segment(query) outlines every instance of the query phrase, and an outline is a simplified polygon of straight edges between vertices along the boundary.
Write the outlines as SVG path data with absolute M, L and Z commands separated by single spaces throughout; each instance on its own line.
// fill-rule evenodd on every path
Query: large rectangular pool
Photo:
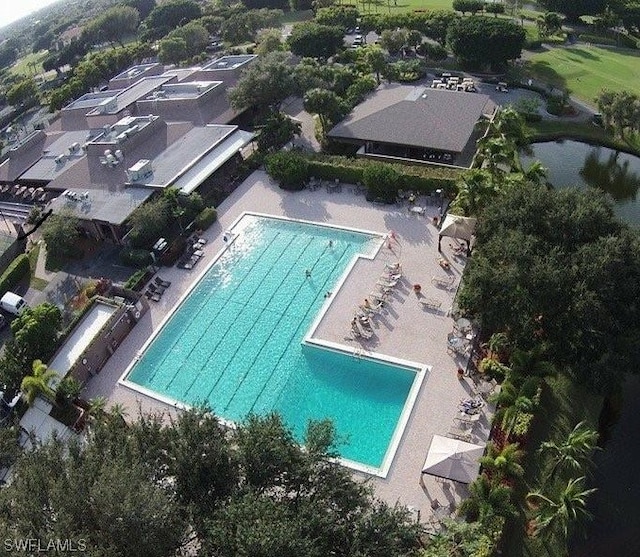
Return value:
M 205 403 L 219 416 L 229 421 L 240 421 L 250 413 L 262 414 L 277 410 L 300 439 L 310 419 L 332 419 L 344 444 L 339 448 L 342 458 L 378 470 L 388 458 L 392 441 L 401 434 L 400 418 L 408 412 L 410 393 L 417 380 L 416 369 L 303 343 L 305 334 L 327 300 L 326 294 L 333 291 L 358 256 L 372 257 L 381 244 L 381 236 L 295 221 L 245 214 L 233 227 L 235 239 L 208 270 L 164 325 L 126 376 L 125 384 L 159 394 L 162 399 L 193 405 Z M 349 321 L 345 320 L 345 335 L 349 329 Z

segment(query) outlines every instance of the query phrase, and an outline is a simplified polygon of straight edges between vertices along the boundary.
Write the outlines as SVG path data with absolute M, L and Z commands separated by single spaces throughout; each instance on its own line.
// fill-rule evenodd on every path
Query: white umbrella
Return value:
M 439 232 L 439 236 L 445 236 L 462 239 L 469 241 L 474 233 L 477 219 L 473 217 L 466 217 L 458 215 L 447 214 L 443 222 Z
M 484 453 L 484 447 L 482 446 L 438 435 L 434 435 L 424 464 L 422 469 L 422 473 L 436 476 L 468 484 L 475 480 L 478 475 L 480 467 L 478 460 Z

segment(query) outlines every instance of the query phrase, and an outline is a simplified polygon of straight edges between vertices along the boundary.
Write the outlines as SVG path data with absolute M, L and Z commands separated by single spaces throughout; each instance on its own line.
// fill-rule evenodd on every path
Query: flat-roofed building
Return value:
M 96 108 L 107 105 L 113 100 L 120 91 L 108 90 L 106 91 L 88 93 L 73 101 L 61 109 L 60 114 L 60 129 L 67 131 L 88 129 L 87 114 Z
M 225 124 L 234 119 L 238 112 L 233 111 L 228 101 L 224 84 L 220 81 L 185 81 L 177 83 L 168 83 L 136 102 L 136 110 L 137 114 L 151 114 L 158 115 L 165 120 L 180 121 L 189 121 L 195 124 L 217 123 Z
M 77 163 L 58 175 L 47 185 L 47 189 L 64 192 L 49 204 L 55 214 L 71 214 L 77 217 L 86 233 L 96 238 L 120 242 L 126 230 L 124 224 L 131 212 L 157 192 L 173 185 L 186 194 L 209 187 L 214 173 L 220 181 L 226 179 L 238 160 L 240 150 L 254 138 L 252 133 L 243 131 L 232 125 L 217 125 L 195 126 L 188 122 L 167 123 L 156 116 L 125 117 L 86 145 L 86 154 Z
M 119 74 L 109 80 L 108 87 L 111 90 L 125 89 L 125 88 L 129 87 L 144 78 L 157 75 L 162 74 L 164 70 L 164 66 L 159 63 L 151 63 L 147 64 L 143 64 L 133 65 Z
M 164 85 L 175 80 L 175 76 L 154 76 L 141 79 L 126 89 L 117 91 L 114 96 L 103 99 L 99 104 L 86 113 L 87 127 L 91 129 L 103 127 L 106 125 L 114 124 L 121 119 L 127 116 L 136 115 L 136 103 L 139 99 L 144 98 L 154 91 L 160 88 Z
M 189 81 L 211 80 L 224 82 L 228 86 L 233 86 L 241 76 L 243 71 L 251 65 L 257 59 L 257 55 L 230 55 L 215 59 L 205 64 L 184 80 Z

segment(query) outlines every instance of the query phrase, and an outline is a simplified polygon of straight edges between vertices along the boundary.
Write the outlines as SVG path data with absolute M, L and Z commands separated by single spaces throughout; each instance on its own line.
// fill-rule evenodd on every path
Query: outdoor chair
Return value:
M 420 302 L 422 306 L 428 309 L 432 309 L 436 310 L 441 308 L 442 302 L 438 300 L 429 298 L 424 298 L 426 299 L 421 299 Z
M 161 298 L 160 294 L 147 290 L 145 293 L 146 298 L 155 302 L 159 302 Z
M 171 282 L 169 281 L 167 281 L 158 276 L 156 278 L 155 276 L 154 282 L 159 286 L 164 288 L 168 288 L 171 284 Z
M 165 292 L 166 288 L 158 285 L 154 283 L 150 283 L 147 288 L 152 292 L 156 293 L 161 296 Z
M 432 276 L 431 282 L 439 287 L 449 289 L 453 287 L 454 281 L 454 276 L 445 277 L 447 278 Z

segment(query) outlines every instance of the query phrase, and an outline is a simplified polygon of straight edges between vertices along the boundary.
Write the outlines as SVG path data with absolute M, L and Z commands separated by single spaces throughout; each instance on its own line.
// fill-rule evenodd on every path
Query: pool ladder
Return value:
M 361 361 L 364 355 L 364 350 L 361 348 L 355 348 L 353 352 L 353 357 L 357 360 Z

